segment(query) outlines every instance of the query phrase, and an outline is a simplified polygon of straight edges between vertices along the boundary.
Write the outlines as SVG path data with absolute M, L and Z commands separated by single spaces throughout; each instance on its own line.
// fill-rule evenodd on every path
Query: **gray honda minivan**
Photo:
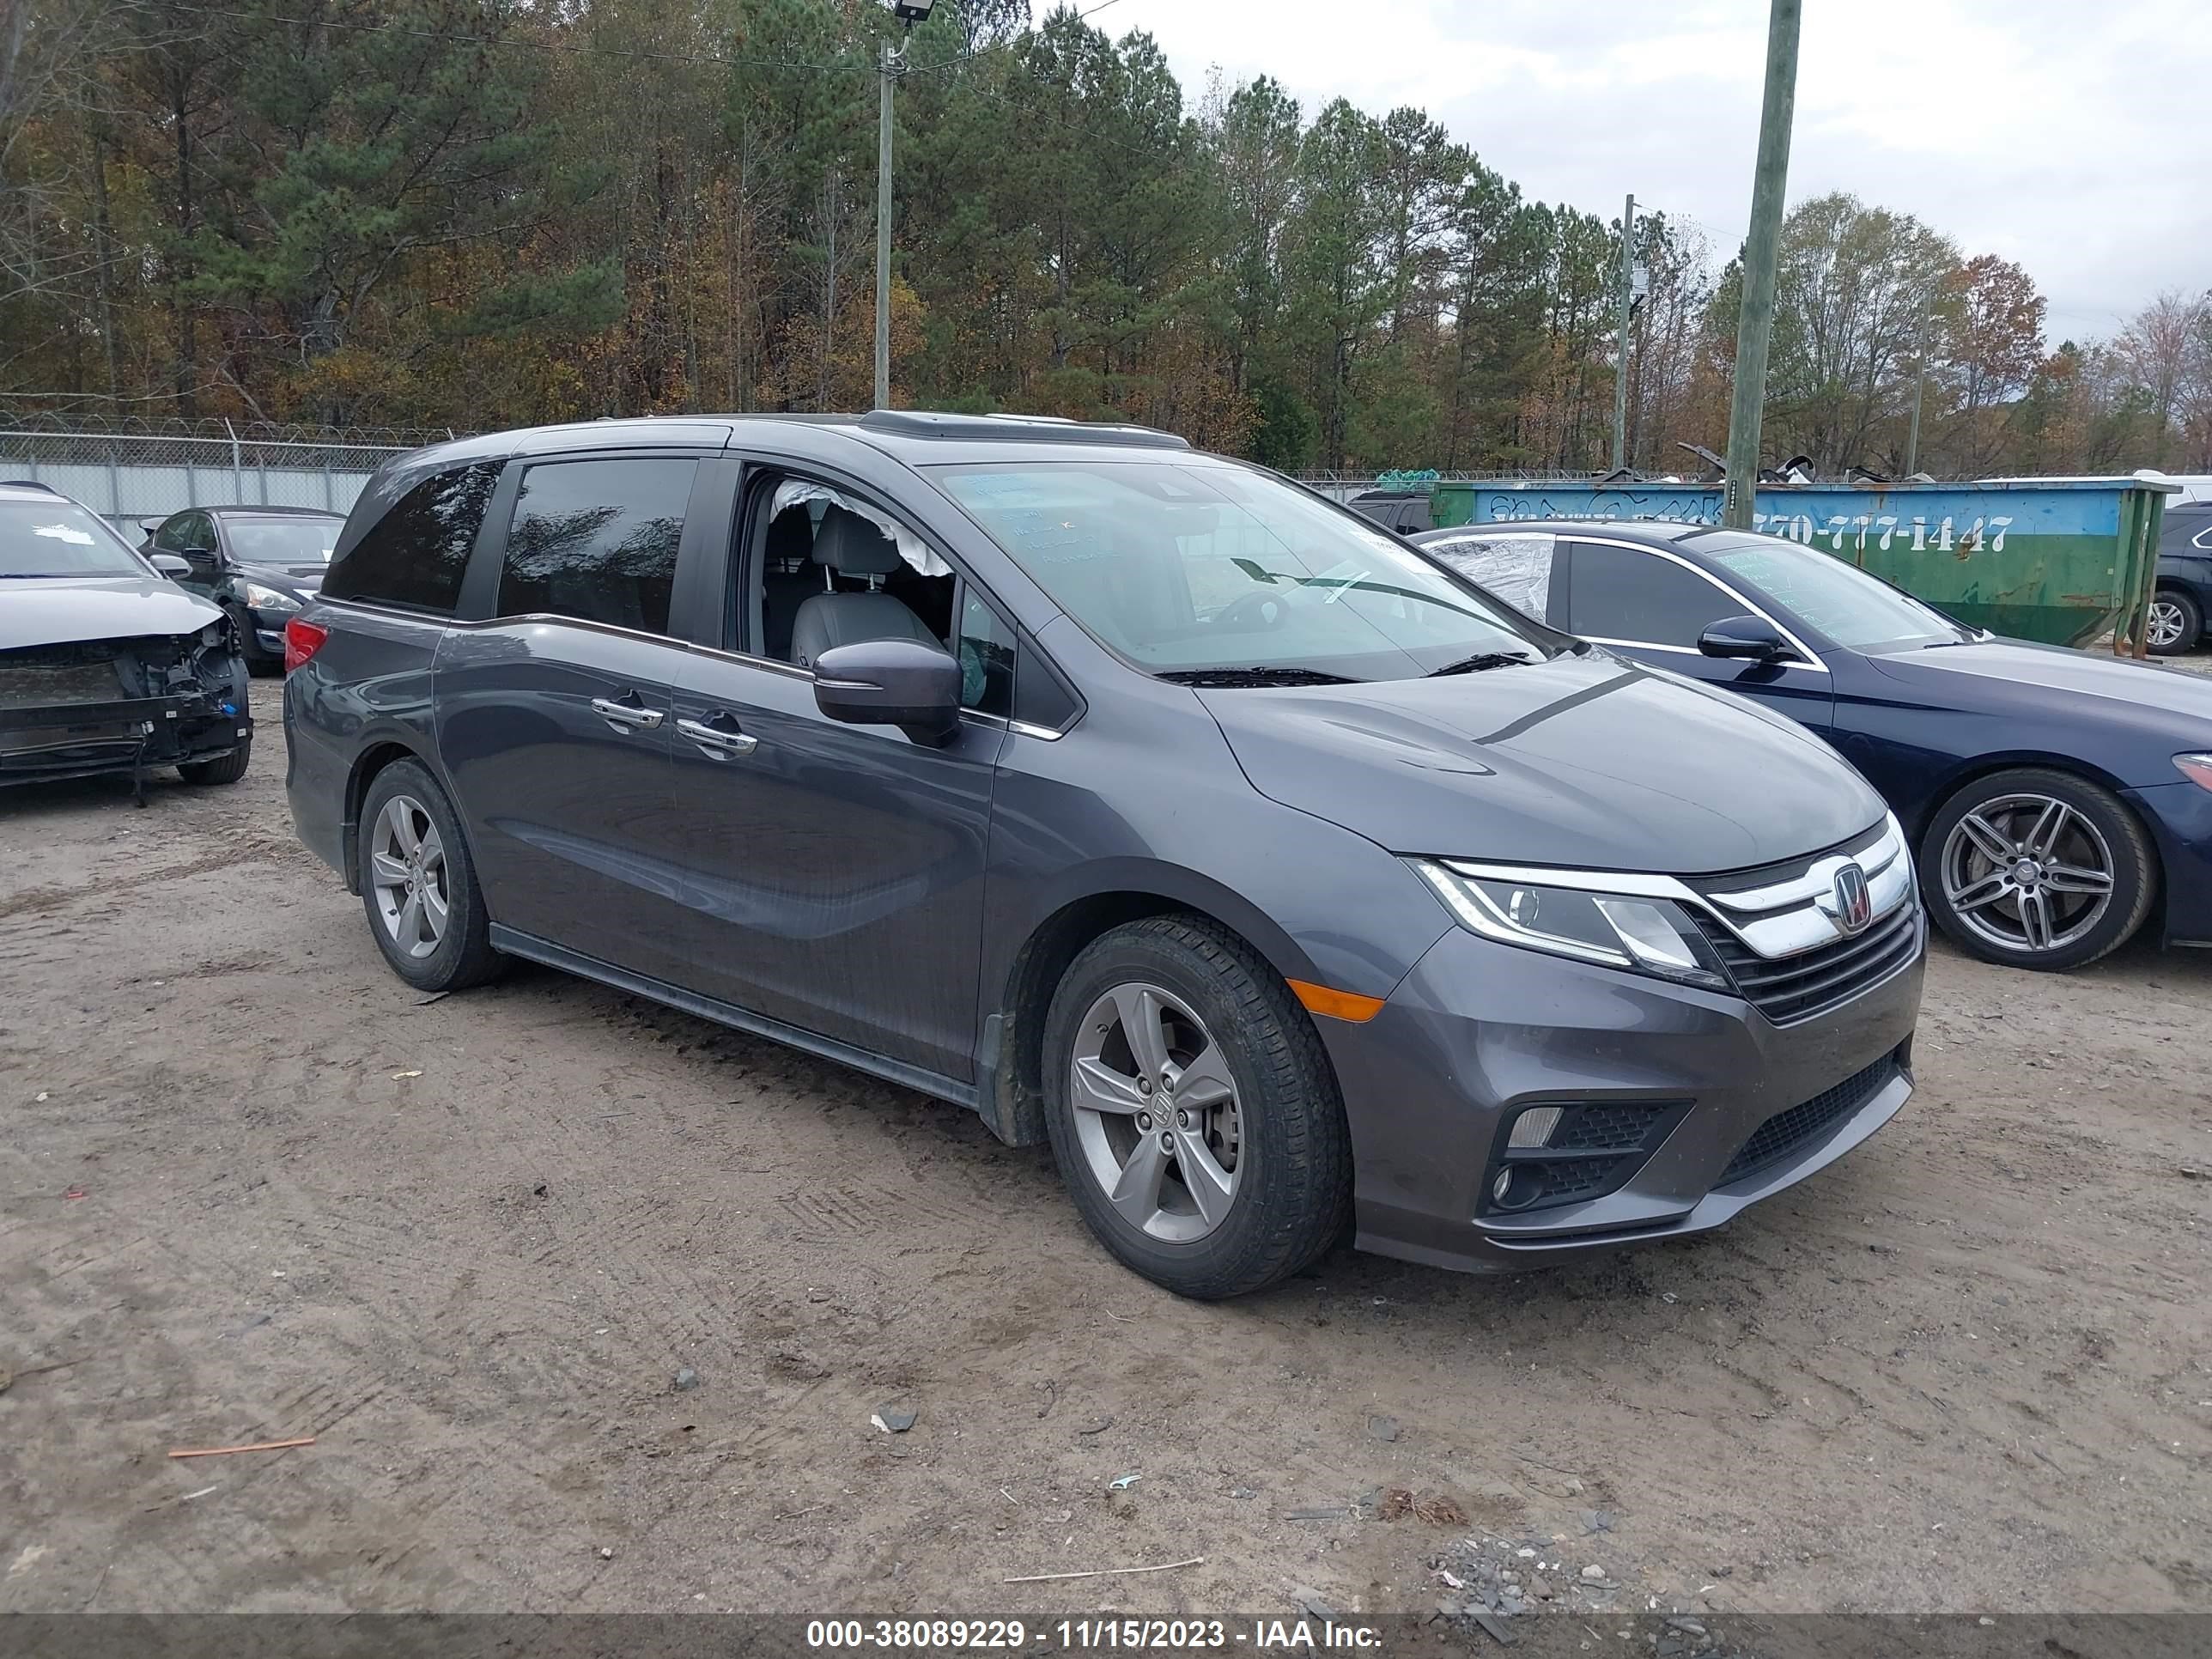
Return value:
M 1899 829 L 1869 787 L 1815 738 L 1733 696 L 1545 629 L 1352 514 L 1270 473 L 1139 428 L 881 411 L 856 417 L 689 417 L 590 422 L 441 444 L 389 463 L 351 512 L 321 588 L 287 628 L 288 788 L 299 834 L 357 890 L 383 956 L 411 986 L 453 990 L 526 957 L 770 1037 L 974 1109 L 1008 1143 L 1050 1142 L 1074 1201 L 1103 1244 L 1137 1272 L 1197 1297 L 1252 1291 L 1305 1266 L 1350 1228 L 1360 1247 L 1453 1268 L 1516 1268 L 1710 1228 L 1842 1156 L 1895 1114 L 1908 1095 L 1925 930 Z

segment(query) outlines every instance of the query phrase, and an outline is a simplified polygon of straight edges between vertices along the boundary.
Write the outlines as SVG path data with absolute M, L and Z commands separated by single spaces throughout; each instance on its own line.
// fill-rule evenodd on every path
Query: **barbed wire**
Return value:
M 105 415 L 78 410 L 0 409 L 0 434 L 167 439 L 204 442 L 410 449 L 463 435 L 454 428 L 361 427 L 153 416 Z

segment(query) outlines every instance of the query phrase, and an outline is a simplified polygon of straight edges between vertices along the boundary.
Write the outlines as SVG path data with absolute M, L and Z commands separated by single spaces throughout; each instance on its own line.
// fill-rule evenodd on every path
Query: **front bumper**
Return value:
M 2212 945 L 2212 793 L 2185 779 L 2122 792 L 2124 798 L 2149 828 L 2157 844 L 2162 883 L 2163 940 L 2169 945 Z
M 185 695 L 0 710 L 0 785 L 44 781 L 216 759 L 251 738 L 252 720 L 243 705 L 232 699 Z
M 1911 1045 L 1921 995 L 1925 922 L 1915 916 L 1918 939 L 1909 963 L 1839 1007 L 1803 1022 L 1778 1027 L 1741 999 L 1492 943 L 1455 928 L 1429 951 L 1370 1023 L 1320 1022 L 1339 1077 L 1355 1149 L 1358 1245 L 1372 1251 L 1452 1268 L 1494 1272 L 1553 1264 L 1601 1249 L 1706 1231 L 1839 1158 L 1894 1115 L 1911 1091 Z M 1631 1154 L 1612 1190 L 1554 1207 L 1484 1214 L 1505 1125 L 1524 1106 L 1613 1103 L 1664 1106 L 1653 1146 Z
M 256 653 L 264 657 L 282 659 L 285 650 L 285 628 L 289 620 L 301 613 L 299 606 L 279 610 L 251 609 L 247 613 L 251 624 L 250 641 Z

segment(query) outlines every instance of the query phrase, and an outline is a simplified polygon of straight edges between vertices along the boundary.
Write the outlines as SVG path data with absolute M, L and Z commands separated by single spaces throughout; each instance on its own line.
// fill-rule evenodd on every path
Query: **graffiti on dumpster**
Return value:
M 1916 551 L 1939 550 L 1965 556 L 1977 550 L 2003 552 L 2007 531 L 2015 520 L 2009 514 L 1977 516 L 1966 524 L 1951 515 L 1852 514 L 1817 514 L 1802 512 L 1753 514 L 1753 529 L 1835 552 L 1888 551 L 1893 545 Z M 1553 500 L 1541 491 L 1492 492 L 1480 519 L 1494 523 L 1565 519 L 1718 524 L 1718 495 L 1711 491 L 1681 495 L 1602 490 L 1574 503 Z

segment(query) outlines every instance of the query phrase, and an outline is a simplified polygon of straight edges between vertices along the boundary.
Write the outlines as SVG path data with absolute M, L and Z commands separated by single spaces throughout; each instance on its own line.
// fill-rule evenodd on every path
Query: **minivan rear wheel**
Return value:
M 364 797 L 356 842 L 358 883 L 373 936 L 388 963 L 403 980 L 420 989 L 441 993 L 485 982 L 503 970 L 507 960 L 489 944 L 489 920 L 457 817 L 439 784 L 418 762 L 399 760 L 375 775 Z
M 1334 1078 L 1315 1030 L 1280 977 L 1232 933 L 1195 917 L 1166 915 L 1129 923 L 1103 934 L 1073 962 L 1051 1001 L 1045 1044 L 1048 1130 L 1061 1176 L 1093 1233 L 1125 1265 L 1179 1294 L 1209 1300 L 1257 1291 L 1305 1267 L 1334 1243 L 1346 1220 L 1351 1181 L 1350 1141 Z

